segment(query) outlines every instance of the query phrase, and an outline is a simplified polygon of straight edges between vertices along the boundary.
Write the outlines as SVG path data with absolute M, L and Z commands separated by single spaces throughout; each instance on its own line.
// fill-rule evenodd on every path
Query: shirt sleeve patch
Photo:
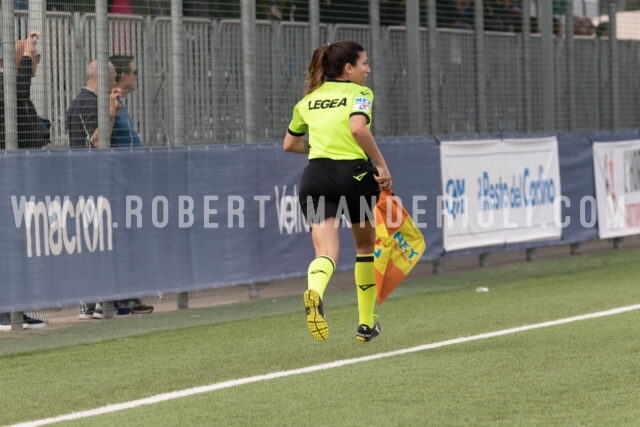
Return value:
M 358 97 L 357 99 L 356 97 L 354 104 L 353 111 L 358 112 L 370 113 L 371 109 L 371 102 L 369 99 L 362 97 Z

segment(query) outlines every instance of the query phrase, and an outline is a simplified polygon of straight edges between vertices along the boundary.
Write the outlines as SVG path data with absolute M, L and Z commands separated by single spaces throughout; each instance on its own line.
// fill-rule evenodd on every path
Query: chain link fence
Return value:
M 607 33 L 596 35 L 596 22 L 609 27 L 619 14 L 612 12 L 593 19 L 578 16 L 568 25 L 572 7 L 563 15 L 551 15 L 531 1 L 501 2 L 467 1 L 462 11 L 442 6 L 445 2 L 409 0 L 405 2 L 371 1 L 354 3 L 352 8 L 327 7 L 324 0 L 319 0 L 320 20 L 308 22 L 314 2 L 275 2 L 269 7 L 262 2 L 244 0 L 256 13 L 245 17 L 231 2 L 171 2 L 178 13 L 183 30 L 178 36 L 172 30 L 175 21 L 168 2 L 157 2 L 160 13 L 141 15 L 108 12 L 108 53 L 133 55 L 139 74 L 136 88 L 124 100 L 144 145 L 232 143 L 259 140 L 279 140 L 285 133 L 293 105 L 302 95 L 306 69 L 316 36 L 321 43 L 342 39 L 358 39 L 378 62 L 371 63 L 373 72 L 368 82 L 377 96 L 374 131 L 377 136 L 399 136 L 434 133 L 455 134 L 574 131 L 636 127 L 640 113 L 638 70 L 640 46 L 627 15 L 617 32 L 633 39 L 616 40 Z M 31 95 L 39 115 L 51 120 L 51 144 L 46 148 L 67 148 L 69 143 L 65 120 L 66 109 L 85 84 L 85 66 L 98 56 L 97 14 L 81 2 L 61 2 L 68 6 L 52 8 L 43 1 L 31 0 L 31 10 L 16 10 L 3 6 L 3 22 L 12 21 L 14 40 L 3 40 L 5 57 L 12 51 L 6 47 L 15 40 L 27 38 L 30 26 L 41 30 L 40 63 L 32 82 Z M 405 7 L 419 10 L 419 29 L 407 24 Z M 433 33 L 425 27 L 430 9 L 436 11 L 438 27 Z M 523 17 L 529 9 L 531 28 L 522 27 Z M 13 113 L 16 122 L 20 121 L 16 111 L 7 107 L 3 122 Z M 475 17 L 473 6 L 483 8 L 482 22 Z M 5 91 L 16 91 L 9 79 L 4 80 Z M 242 41 L 253 40 L 253 50 L 248 52 Z M 176 96 L 185 108 L 176 115 Z M 177 38 L 183 52 L 174 52 Z M 567 25 L 577 34 L 565 34 Z M 479 30 L 476 21 L 485 23 Z M 181 55 L 177 63 L 172 55 Z
M 132 55 L 137 68 L 136 83 L 124 100 L 143 145 L 216 144 L 282 140 L 290 120 L 292 108 L 303 94 L 306 68 L 315 46 L 338 39 L 355 39 L 366 47 L 372 70 L 368 83 L 376 94 L 373 128 L 375 136 L 446 135 L 473 135 L 479 133 L 527 133 L 637 128 L 640 117 L 640 15 L 632 11 L 615 11 L 623 3 L 584 1 L 580 4 L 526 0 L 279 0 L 147 1 L 129 0 L 3 1 L 2 6 L 2 76 L 0 104 L 0 141 L 2 148 L 35 148 L 20 142 L 19 71 L 10 65 L 24 53 L 14 42 L 27 39 L 31 31 L 40 31 L 36 72 L 31 79 L 30 96 L 38 115 L 51 121 L 49 150 L 70 148 L 65 112 L 87 83 L 86 65 L 103 54 L 106 73 L 106 55 Z M 45 317 L 76 315 L 78 307 L 66 307 L 39 314 Z M 149 304 L 175 303 L 181 296 L 146 297 Z M 189 298 L 207 297 L 206 291 L 192 293 Z M 98 89 L 99 98 L 109 94 L 103 89 Z M 108 111 L 102 108 L 105 124 Z

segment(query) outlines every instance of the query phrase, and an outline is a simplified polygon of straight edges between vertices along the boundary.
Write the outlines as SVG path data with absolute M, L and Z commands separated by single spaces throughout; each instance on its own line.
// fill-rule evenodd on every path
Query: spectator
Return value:
M 45 145 L 48 141 L 43 131 L 39 125 L 37 111 L 31 99 L 31 85 L 32 79 L 36 72 L 38 64 L 40 60 L 40 55 L 37 50 L 37 44 L 40 39 L 40 33 L 36 32 L 31 32 L 28 38 L 23 40 L 19 40 L 15 43 L 16 61 L 16 85 L 18 141 L 18 148 L 40 148 Z M 4 117 L 4 106 L 2 109 L 2 117 Z M 2 98 L 4 98 L 4 89 L 2 89 Z M 2 145 L 4 148 L 4 141 Z
M 595 32 L 596 36 L 600 38 L 603 37 L 609 37 L 609 22 L 600 22 L 597 26 Z
M 522 11 L 519 0 L 498 0 L 497 2 L 500 6 L 500 13 L 504 30 L 510 32 L 521 32 L 522 15 Z
M 456 8 L 458 12 L 457 16 L 457 20 L 454 24 L 454 28 L 463 29 L 473 29 L 474 19 L 473 9 L 471 0 L 455 0 Z
M 115 147 L 119 147 L 142 146 L 141 140 L 136 130 L 127 108 L 122 101 L 121 97 L 117 100 L 121 105 L 119 112 L 116 117 L 113 128 L 111 145 Z M 135 64 L 133 56 L 127 55 L 114 55 L 109 58 L 110 62 L 114 65 L 116 73 L 115 78 L 116 87 L 120 92 L 123 98 L 136 89 L 138 74 L 138 70 Z M 155 307 L 149 305 L 145 305 L 138 299 L 127 301 L 120 301 L 121 304 L 133 303 L 132 308 L 134 313 L 151 313 Z
M 98 111 L 98 77 L 97 60 L 93 60 L 86 68 L 86 85 L 74 99 L 68 109 L 66 117 L 66 124 L 69 135 L 70 146 L 74 148 L 90 148 L 99 146 Z M 119 100 L 122 95 L 119 89 L 115 87 L 115 67 L 109 63 L 109 79 L 110 97 L 109 114 L 110 134 L 112 134 L 113 125 L 121 106 Z M 104 312 L 101 304 L 90 303 L 81 305 L 79 318 L 83 320 L 90 319 L 104 319 Z M 131 308 L 115 306 L 115 317 L 126 317 L 132 313 Z
M 584 31 L 584 35 L 588 36 L 592 36 L 595 35 L 595 31 L 596 29 L 591 18 L 587 17 L 583 17 Z
M 93 60 L 88 66 L 86 72 L 86 85 L 81 92 L 72 102 L 67 112 L 67 129 L 69 133 L 71 147 L 99 147 L 97 92 L 98 81 L 97 60 Z M 120 99 L 128 93 L 116 84 L 117 76 L 116 66 L 110 61 L 109 70 L 110 104 L 109 106 L 111 145 L 116 147 L 118 143 L 115 134 L 115 128 L 123 108 L 127 111 Z M 149 313 L 153 311 L 153 306 L 142 305 L 139 300 L 135 300 L 134 309 L 115 303 L 115 317 L 126 317 L 133 312 L 140 313 Z M 105 318 L 101 304 L 92 304 L 81 305 L 80 319 Z M 123 86 L 128 87 L 125 83 Z M 126 117 L 129 117 L 127 112 Z
M 116 72 L 115 81 L 116 87 L 120 92 L 123 98 L 136 89 L 138 71 L 134 62 L 134 57 L 129 55 L 115 55 L 109 58 L 110 62 L 114 65 Z M 127 108 L 120 98 L 119 100 L 121 107 L 116 117 L 113 129 L 112 146 L 118 147 L 133 146 L 138 146 L 142 145 L 141 140 L 135 129 L 134 125 Z
M 565 35 L 565 29 L 564 22 L 558 17 L 553 16 L 553 33 L 555 36 L 564 37 Z
M 582 17 L 578 16 L 574 16 L 573 18 L 574 24 L 574 35 L 585 35 L 586 30 L 585 23 L 585 22 Z
M 279 0 L 275 1 L 271 0 L 256 0 L 256 19 L 261 20 L 272 20 L 283 21 L 283 10 L 286 4 L 286 0 Z
M 437 0 L 436 4 L 437 10 L 437 26 L 442 27 L 460 29 L 473 29 L 474 18 L 473 17 L 473 8 L 470 0 Z
M 5 121 L 4 112 L 4 64 L 2 59 L 0 57 L 0 147 L 5 148 L 5 132 L 4 125 Z M 46 322 L 40 319 L 31 318 L 25 314 L 23 321 L 23 328 L 41 328 L 46 326 Z M 10 313 L 0 313 L 0 330 L 5 331 L 11 330 L 11 317 Z M 31 77 L 31 72 L 35 73 L 35 68 L 32 68 L 31 59 L 29 56 L 29 60 L 25 59 L 24 62 L 23 72 L 27 72 Z M 19 65 L 22 65 L 22 53 L 18 51 L 18 42 L 16 42 L 16 51 L 17 61 Z M 34 32 L 30 36 L 37 36 L 39 39 L 39 33 Z M 33 49 L 35 52 L 35 41 L 33 41 Z M 29 88 L 30 86 L 30 77 L 29 78 Z M 27 52 L 31 52 L 29 49 Z
M 40 33 L 36 32 L 32 32 L 28 38 L 24 40 L 19 40 L 15 43 L 16 55 L 16 83 L 18 148 L 40 148 L 46 144 L 48 140 L 38 124 L 38 119 L 37 112 L 30 98 L 31 92 L 31 79 L 35 75 L 40 57 L 36 48 L 37 42 L 40 38 Z M 0 84 L 0 148 L 5 148 L 4 121 L 5 114 L 4 107 L 4 93 L 3 74 L 2 76 L 2 84 Z
M 73 5 L 72 0 L 47 0 L 46 7 L 48 11 L 59 12 L 73 12 Z
M 98 83 L 97 60 L 93 60 L 87 67 L 86 72 L 86 86 L 82 88 L 81 92 L 72 102 L 67 111 L 66 120 L 66 125 L 69 135 L 70 146 L 75 148 L 82 147 L 99 147 L 98 116 L 97 93 Z M 117 115 L 120 111 L 121 106 L 119 99 L 122 95 L 120 89 L 115 88 L 115 78 L 116 72 L 113 63 L 109 65 L 110 108 L 109 106 L 110 122 L 111 129 L 109 133 L 112 134 L 114 123 Z M 113 134 L 111 138 L 113 142 Z
M 458 17 L 459 13 L 453 0 L 436 0 L 437 16 L 437 27 L 446 28 L 450 28 L 454 27 L 454 23 L 460 19 Z
M 505 14 L 503 4 L 497 1 L 493 0 L 485 0 L 483 3 L 484 25 L 485 31 L 505 31 L 505 26 L 502 18 Z
M 32 143 L 37 144 L 41 141 L 37 125 L 37 112 L 31 100 L 31 82 L 37 71 L 37 67 L 41 57 L 37 50 L 37 43 L 40 39 L 40 33 L 36 32 L 31 32 L 26 40 L 18 40 L 15 44 L 16 66 L 16 79 L 18 122 L 18 136 L 19 144 L 28 145 Z

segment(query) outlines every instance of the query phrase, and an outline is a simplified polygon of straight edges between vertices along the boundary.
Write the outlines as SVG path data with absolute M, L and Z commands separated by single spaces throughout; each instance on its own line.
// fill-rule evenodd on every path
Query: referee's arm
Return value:
M 283 146 L 284 151 L 289 152 L 301 154 L 309 154 L 309 145 L 303 133 L 302 136 L 289 130 L 285 136 Z
M 350 130 L 355 140 L 367 155 L 371 161 L 375 164 L 378 171 L 378 175 L 374 177 L 382 188 L 390 188 L 392 184 L 391 174 L 390 174 L 383 156 L 378 147 L 372 134 L 367 126 L 367 116 L 360 114 L 353 114 L 350 118 Z

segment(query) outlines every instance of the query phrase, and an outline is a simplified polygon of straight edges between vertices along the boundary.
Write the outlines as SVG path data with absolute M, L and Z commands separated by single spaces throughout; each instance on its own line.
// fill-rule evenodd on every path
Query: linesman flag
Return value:
M 382 189 L 375 208 L 376 236 L 374 255 L 374 265 L 378 305 L 381 305 L 386 298 L 414 267 L 420 259 L 426 248 L 424 237 L 413 221 L 397 196 L 389 189 Z

